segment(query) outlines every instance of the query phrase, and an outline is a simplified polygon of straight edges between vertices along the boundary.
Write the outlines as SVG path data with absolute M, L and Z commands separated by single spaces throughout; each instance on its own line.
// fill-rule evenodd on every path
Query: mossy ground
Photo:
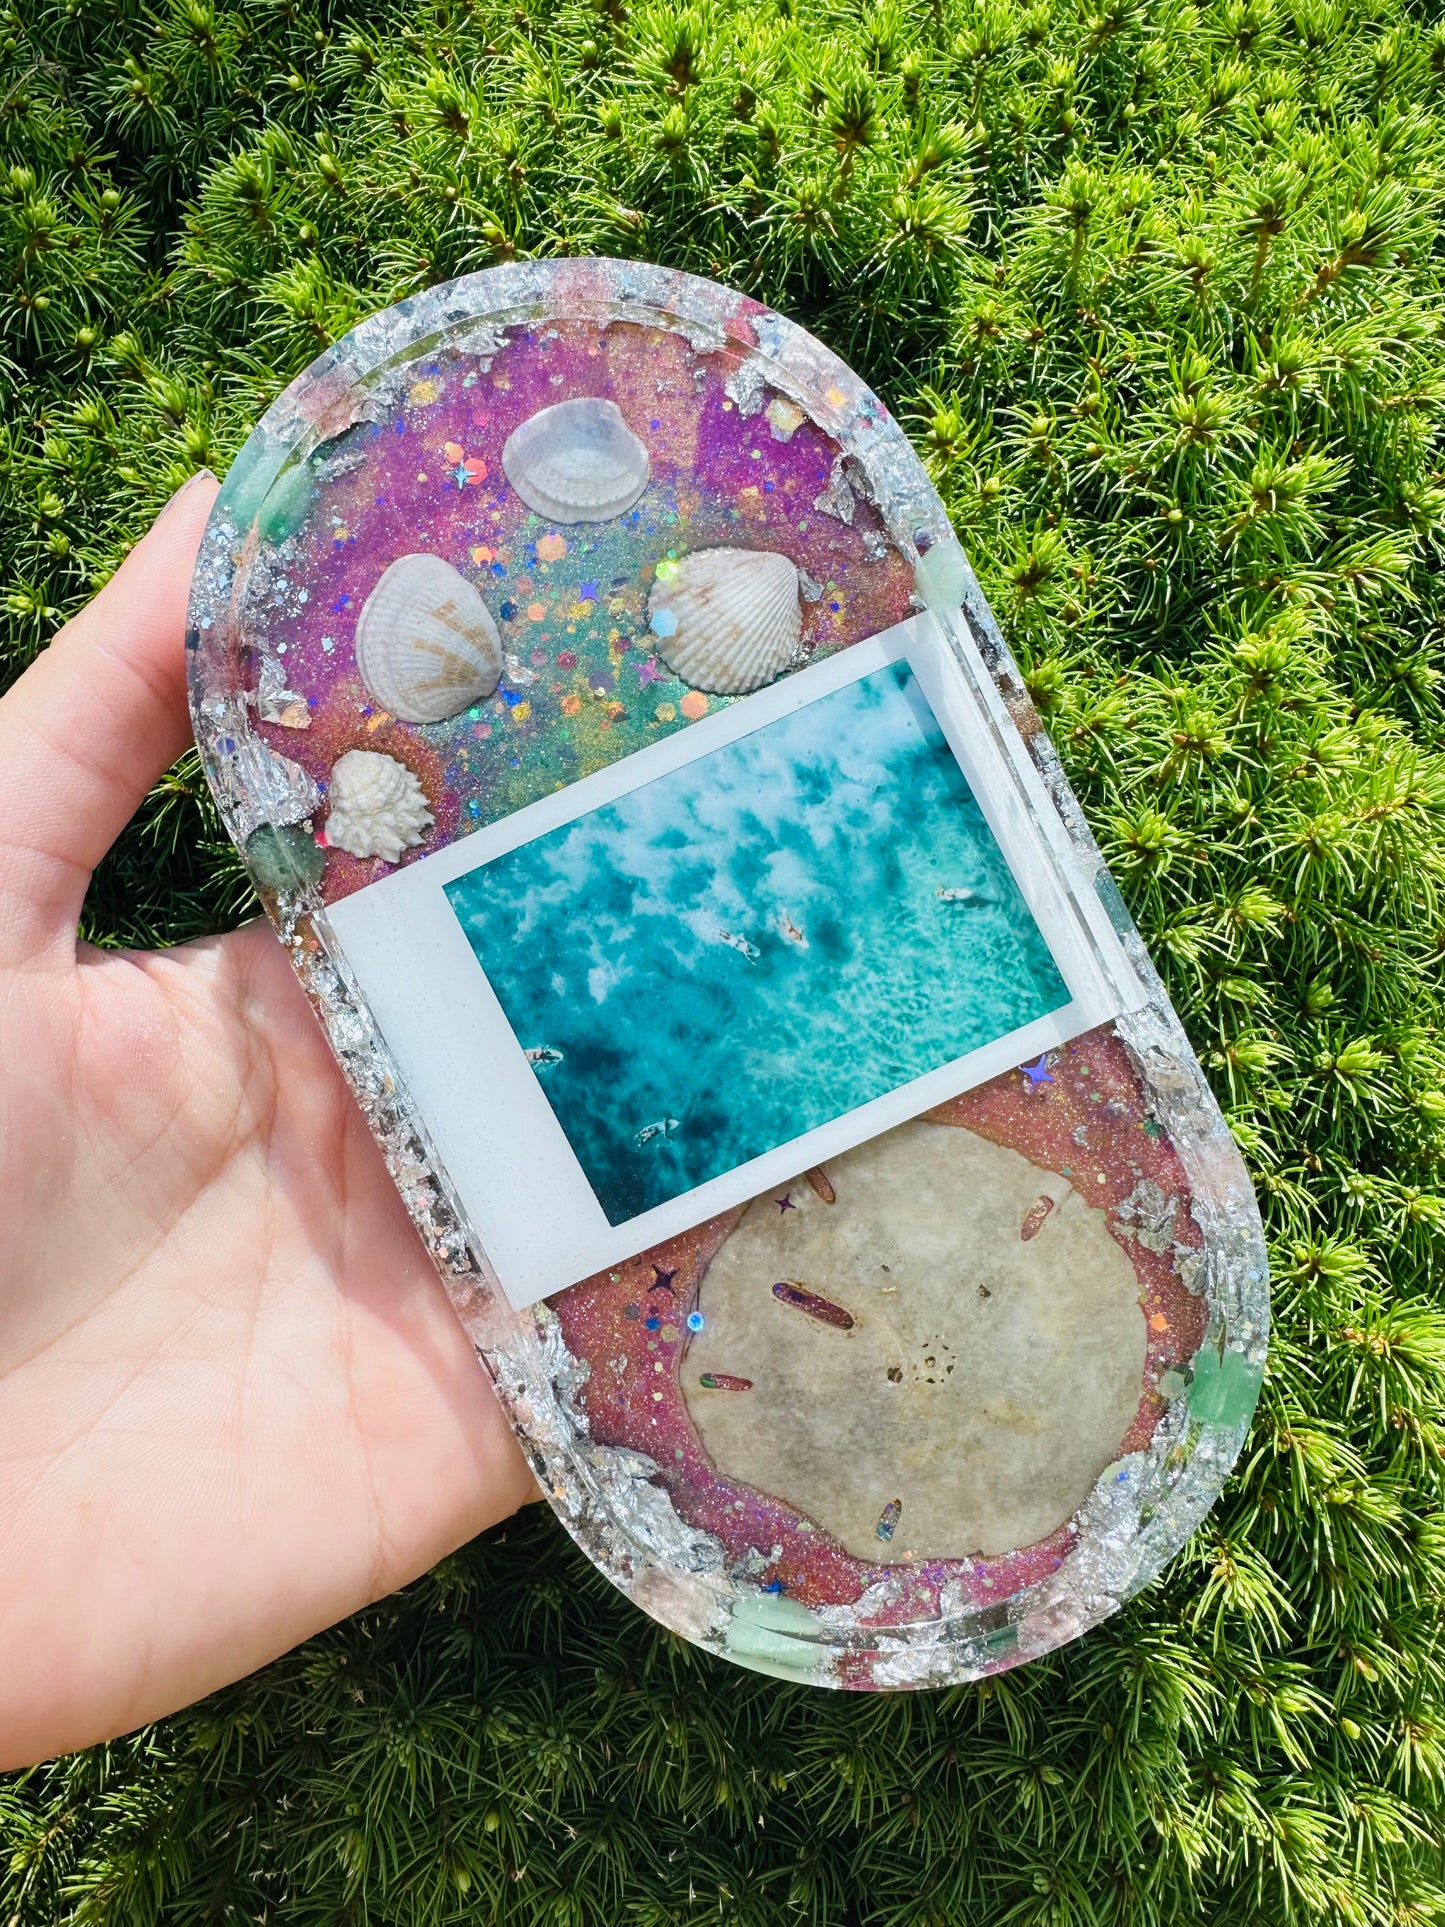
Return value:
M 283 381 L 363 313 L 441 278 L 521 252 L 638 253 L 732 281 L 810 325 L 868 376 L 917 435 L 1254 1170 L 1276 1263 L 1276 1342 L 1254 1434 L 1226 1500 L 1159 1584 L 1076 1647 L 984 1687 L 867 1702 L 787 1689 L 702 1659 L 621 1604 L 543 1517 L 513 1526 L 257 1676 L 137 1738 L 0 1784 L 0 1919 L 49 1922 L 766 1923 L 1426 1922 L 1445 1913 L 1437 1844 L 1445 1763 L 1442 1232 L 1445 769 L 1440 752 L 1445 40 L 1434 8 L 1380 0 L 987 0 L 700 0 L 692 7 L 569 0 L 251 1 L 38 0 L 0 17 L 1 670 L 18 671 L 195 465 L 224 466 Z M 159 787 L 96 881 L 85 924 L 101 942 L 167 942 L 240 919 L 250 905 L 191 762 Z

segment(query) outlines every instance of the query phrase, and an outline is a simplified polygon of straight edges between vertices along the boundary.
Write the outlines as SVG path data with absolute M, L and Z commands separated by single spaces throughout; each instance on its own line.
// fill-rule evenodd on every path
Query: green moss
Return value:
M 995 0 L 422 1 L 422 5 L 86 0 L 0 17 L 0 561 L 6 674 L 90 593 L 187 471 L 226 464 L 281 386 L 360 315 L 452 274 L 532 251 L 644 255 L 728 280 L 806 322 L 867 375 L 914 434 L 1257 1178 L 1276 1269 L 1277 1336 L 1250 1439 L 1226 1498 L 1158 1584 L 1078 1645 L 977 1688 L 866 1704 L 699 1658 L 612 1595 L 544 1518 L 512 1526 L 387 1602 L 144 1737 L 0 1785 L 0 1920 L 163 1922 L 807 1923 L 811 1927 L 1430 1921 L 1445 1911 L 1436 1844 L 1445 1761 L 1442 1228 L 1445 773 L 1441 763 L 1444 39 L 1431 10 L 1391 0 L 1065 0 L 1020 10 Z M 190 761 L 167 778 L 95 880 L 85 928 L 97 942 L 175 941 L 254 910 Z M 1245 1396 L 1226 1365 L 1188 1393 L 1226 1424 Z

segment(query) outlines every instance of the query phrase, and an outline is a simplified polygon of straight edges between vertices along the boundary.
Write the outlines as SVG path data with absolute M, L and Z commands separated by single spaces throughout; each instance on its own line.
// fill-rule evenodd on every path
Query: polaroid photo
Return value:
M 331 908 L 330 921 L 509 1300 L 518 1310 L 713 1216 L 1143 1002 L 1143 994 L 1092 891 L 1068 874 L 1067 840 L 1047 836 L 1052 809 L 1025 811 L 981 707 L 932 617 L 925 614 L 810 667 L 361 890 Z

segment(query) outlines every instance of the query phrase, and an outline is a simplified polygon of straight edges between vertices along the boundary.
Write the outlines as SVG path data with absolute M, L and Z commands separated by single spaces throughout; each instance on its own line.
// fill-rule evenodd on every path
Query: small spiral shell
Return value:
M 399 861 L 404 850 L 420 844 L 433 819 L 417 776 L 398 760 L 377 751 L 353 750 L 341 756 L 331 770 L 329 786 L 329 813 L 325 826 L 326 842 L 359 858 L 380 857 L 391 864 Z

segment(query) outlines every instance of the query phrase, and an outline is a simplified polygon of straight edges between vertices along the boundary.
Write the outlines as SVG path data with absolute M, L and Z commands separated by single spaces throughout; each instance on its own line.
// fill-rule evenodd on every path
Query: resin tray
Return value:
M 1264 1366 L 1269 1296 L 1260 1222 L 1241 1160 L 1104 866 L 927 475 L 885 408 L 831 353 L 778 315 L 709 282 L 633 262 L 518 263 L 446 285 L 370 319 L 315 362 L 270 409 L 226 478 L 197 563 L 188 639 L 195 732 L 223 815 L 552 1506 L 587 1553 L 636 1604 L 702 1647 L 777 1676 L 857 1689 L 946 1684 L 1006 1669 L 1081 1634 L 1144 1584 L 1200 1522 L 1242 1446 Z M 635 892 L 619 911 L 595 834 L 687 793 L 668 851 L 713 864 L 666 956 Z M 790 842 L 763 804 L 704 827 L 688 785 L 766 738 L 815 784 Z M 940 813 L 889 804 L 886 779 L 833 723 L 908 701 L 899 729 Z M 692 1095 L 647 1112 L 654 1056 Z

